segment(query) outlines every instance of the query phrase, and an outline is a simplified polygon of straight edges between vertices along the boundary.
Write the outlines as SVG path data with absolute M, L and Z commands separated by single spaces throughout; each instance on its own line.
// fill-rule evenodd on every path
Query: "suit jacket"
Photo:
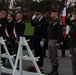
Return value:
M 16 38 L 19 41 L 20 35 L 22 37 L 24 36 L 24 31 L 25 31 L 25 23 L 22 20 L 20 22 L 16 22 L 16 24 L 15 24 L 14 28 L 15 28 L 15 32 L 16 32 L 17 37 L 14 36 L 14 31 L 13 31 L 13 39 L 12 39 L 15 44 Z M 14 30 L 14 29 L 13 30 Z
M 0 37 L 1 35 L 4 39 L 5 37 L 5 27 L 7 23 L 7 19 L 5 18 L 1 19 L 0 20 Z
M 13 29 L 15 25 L 15 23 L 12 19 L 11 21 L 8 21 L 5 28 L 6 39 L 11 43 L 13 43 L 11 41 L 12 39 Z M 6 31 L 7 28 L 7 33 Z

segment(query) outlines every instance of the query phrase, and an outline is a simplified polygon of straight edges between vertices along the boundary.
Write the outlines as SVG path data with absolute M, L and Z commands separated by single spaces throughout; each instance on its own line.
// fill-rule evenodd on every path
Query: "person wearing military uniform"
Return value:
M 48 75 L 58 75 L 58 68 L 59 64 L 58 53 L 58 49 L 60 45 L 60 43 L 62 40 L 62 36 L 63 32 L 62 28 L 62 24 L 58 18 L 58 10 L 57 9 L 53 9 L 51 12 L 51 21 L 49 23 L 49 40 L 48 47 L 49 53 L 49 57 L 52 67 L 52 69 Z
M 37 12 L 32 18 L 31 25 L 34 26 L 34 37 L 33 35 L 34 40 L 33 41 L 34 45 L 34 49 L 35 57 L 40 57 L 39 60 L 40 61 L 37 61 L 38 66 L 41 71 L 43 67 L 44 53 L 44 45 L 46 40 L 47 34 L 47 27 L 45 19 L 44 20 L 42 12 Z M 30 67 L 29 70 L 37 70 L 34 68 Z
M 71 52 L 72 64 L 73 75 L 76 75 L 76 10 L 74 13 L 74 18 L 71 22 L 69 17 L 68 19 L 67 17 L 66 22 L 68 25 L 71 25 Z M 68 21 L 68 22 L 67 23 L 67 21 Z

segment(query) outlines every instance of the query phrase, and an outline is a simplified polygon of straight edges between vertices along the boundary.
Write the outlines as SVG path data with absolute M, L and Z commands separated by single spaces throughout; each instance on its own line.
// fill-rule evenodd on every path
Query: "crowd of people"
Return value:
M 72 60 L 72 65 L 73 75 L 76 75 L 76 70 L 75 72 L 76 68 L 75 67 L 76 59 L 75 54 L 76 56 L 75 52 L 76 54 L 75 50 L 76 52 L 76 43 L 75 39 L 76 37 L 75 30 L 76 32 L 75 28 L 76 24 L 75 25 L 76 21 L 76 11 L 72 14 L 69 16 L 68 14 L 67 18 L 66 16 L 65 23 L 67 25 L 63 25 L 65 24 L 62 22 L 62 16 L 60 19 L 59 14 L 59 13 L 57 9 L 53 9 L 53 10 L 50 11 L 52 12 L 46 12 L 45 16 L 44 14 L 43 16 L 42 12 L 38 12 L 36 13 L 32 16 L 31 25 L 34 26 L 34 37 L 33 35 L 34 41 L 33 39 L 34 45 L 34 49 L 35 57 L 39 57 L 40 55 L 39 61 L 37 63 L 39 67 L 40 70 L 42 70 L 44 63 L 45 49 L 45 45 L 48 44 L 48 49 L 49 58 L 52 68 L 52 70 L 47 74 L 50 75 L 59 75 L 58 71 L 59 63 L 58 54 L 58 50 L 61 44 L 62 57 L 66 57 L 65 53 L 66 45 L 69 43 L 66 43 L 68 38 L 70 41 L 70 48 L 71 48 L 70 52 Z M 32 66 L 28 69 L 31 70 L 35 70 L 34 66 Z M 74 15 L 74 20 L 71 20 L 71 16 L 70 18 L 71 15 Z M 48 43 L 47 42 L 48 40 Z
M 70 46 L 71 50 L 70 52 L 71 52 L 72 63 L 73 69 L 73 75 L 76 75 L 76 64 L 75 66 L 76 62 L 76 33 L 75 35 L 76 29 L 76 10 L 74 13 L 74 20 L 70 20 L 70 16 L 66 17 L 65 23 L 66 21 L 66 25 L 64 26 L 62 21 L 60 17 L 59 18 L 59 13 L 57 9 L 53 9 L 53 10 L 46 12 L 44 16 L 41 11 L 36 12 L 32 17 L 31 20 L 31 24 L 34 28 L 33 42 L 34 48 L 35 57 L 40 57 L 39 60 L 38 62 L 37 60 L 37 64 L 40 70 L 42 71 L 44 63 L 44 58 L 46 55 L 46 49 L 48 45 L 48 50 L 49 58 L 52 68 L 52 69 L 48 75 L 59 75 L 58 71 L 59 63 L 58 54 L 58 50 L 61 44 L 62 53 L 62 57 L 66 57 L 65 53 L 66 45 L 66 40 L 67 36 L 72 39 L 69 41 L 71 42 Z M 6 14 L 6 12 L 5 11 L 1 11 L 0 14 L 0 37 L 2 36 L 5 40 L 6 38 L 6 42 L 5 42 L 7 46 L 8 50 L 10 54 L 10 55 L 17 54 L 18 46 L 18 44 L 20 36 L 24 36 L 24 32 L 26 27 L 25 22 L 22 20 L 23 16 L 21 13 L 17 13 L 15 16 L 12 14 Z M 34 71 L 36 70 L 34 66 L 30 66 L 32 67 L 28 67 L 29 72 L 30 71 Z M 1 48 L 1 53 L 4 54 L 5 52 L 4 48 L 3 47 L 2 45 Z M 6 59 L 2 58 L 2 65 L 5 65 L 5 60 Z M 68 30 L 70 29 L 69 26 L 71 26 L 71 30 L 70 34 L 71 36 L 67 35 L 69 34 L 69 32 Z M 13 60 L 15 61 L 16 56 Z
M 10 54 L 11 55 L 17 54 L 18 46 L 18 44 L 20 36 L 24 37 L 22 36 L 24 36 L 25 26 L 25 22 L 22 21 L 23 15 L 21 13 L 17 13 L 15 17 L 14 16 L 13 14 L 6 14 L 6 12 L 5 11 L 1 11 L 0 14 L 0 37 L 4 37 L 2 38 L 7 40 L 5 42 L 7 47 Z M 1 59 L 2 61 L 2 65 L 5 66 L 6 61 L 7 60 L 3 58 Z M 1 53 L 4 54 L 5 52 L 3 45 L 1 47 Z M 14 63 L 16 57 L 12 59 Z M 8 64 L 9 64 L 9 63 L 8 62 Z
M 33 35 L 34 41 L 33 40 L 34 44 L 34 49 L 35 57 L 39 57 L 40 55 L 39 61 L 37 63 L 39 67 L 40 71 L 41 70 L 43 69 L 44 61 L 45 49 L 45 45 L 48 44 L 48 47 L 49 53 L 48 51 L 49 55 L 49 57 L 52 67 L 52 71 L 47 75 L 58 75 L 58 68 L 59 64 L 58 53 L 58 49 L 60 45 L 60 42 L 62 42 L 63 28 L 63 26 L 58 16 L 59 14 L 57 9 L 54 9 L 50 12 L 48 12 L 43 16 L 42 12 L 38 12 L 34 14 L 31 21 L 31 25 L 34 26 L 34 37 Z M 32 66 L 28 69 L 31 70 L 35 70 L 34 67 L 35 66 Z M 47 42 L 48 40 L 48 43 Z

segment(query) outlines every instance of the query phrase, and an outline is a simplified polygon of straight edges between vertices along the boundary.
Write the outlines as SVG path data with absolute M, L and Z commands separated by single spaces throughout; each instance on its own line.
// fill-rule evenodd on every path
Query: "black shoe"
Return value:
M 58 75 L 58 65 L 56 66 L 54 66 L 54 71 L 53 75 Z

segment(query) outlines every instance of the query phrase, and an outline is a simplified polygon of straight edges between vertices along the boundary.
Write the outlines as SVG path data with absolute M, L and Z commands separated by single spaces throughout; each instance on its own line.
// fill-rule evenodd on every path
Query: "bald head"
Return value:
M 16 19 L 17 21 L 22 19 L 23 17 L 24 16 L 20 13 L 16 14 Z

